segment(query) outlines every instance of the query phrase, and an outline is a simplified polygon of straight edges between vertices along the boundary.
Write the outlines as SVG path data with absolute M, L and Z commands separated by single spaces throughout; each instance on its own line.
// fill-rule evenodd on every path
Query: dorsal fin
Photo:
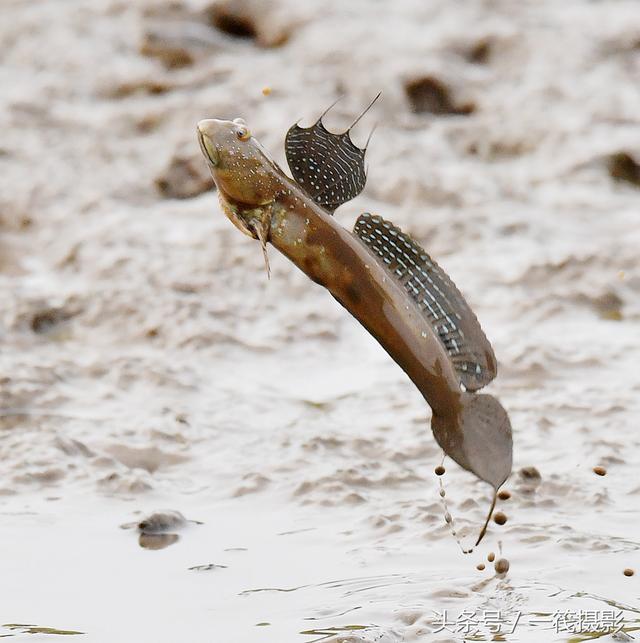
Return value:
M 391 223 L 378 216 L 364 213 L 356 221 L 354 232 L 382 262 L 390 273 L 400 282 L 421 310 L 445 348 L 464 387 L 470 391 L 478 390 L 491 381 L 497 374 L 497 365 L 493 350 L 482 330 L 476 317 L 457 288 L 446 274 L 413 239 Z
M 350 138 L 350 130 L 373 104 L 380 94 L 374 100 L 358 117 L 346 131 L 340 134 L 331 133 L 324 126 L 322 118 L 328 110 L 323 113 L 315 124 L 308 128 L 302 128 L 296 124 L 291 127 L 287 133 L 285 141 L 285 153 L 290 170 L 295 180 L 313 200 L 332 214 L 336 208 L 358 195 L 366 184 L 366 175 L 364 163 L 366 148 L 362 149 L 357 147 Z

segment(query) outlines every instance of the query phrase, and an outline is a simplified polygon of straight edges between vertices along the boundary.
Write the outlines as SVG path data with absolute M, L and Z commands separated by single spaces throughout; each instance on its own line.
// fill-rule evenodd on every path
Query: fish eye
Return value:
M 245 141 L 249 139 L 251 136 L 251 134 L 247 127 L 243 126 L 239 126 L 237 130 L 236 129 L 236 134 L 239 140 Z

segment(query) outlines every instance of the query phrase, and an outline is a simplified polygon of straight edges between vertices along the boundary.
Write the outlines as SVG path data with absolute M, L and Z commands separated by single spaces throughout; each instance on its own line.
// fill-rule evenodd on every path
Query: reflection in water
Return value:
M 330 618 L 335 618 L 346 615 L 348 613 L 360 610 L 363 606 L 356 606 L 340 612 L 328 614 L 328 613 L 321 616 L 315 617 L 307 617 L 303 620 L 311 621 L 315 621 Z
M 179 535 L 175 534 L 155 534 L 141 533 L 139 536 L 139 545 L 143 548 L 153 550 L 158 550 L 163 549 L 175 543 L 179 540 Z
M 136 529 L 139 533 L 139 546 L 146 549 L 157 550 L 162 549 L 179 541 L 179 536 L 173 532 L 182 529 L 190 524 L 203 525 L 202 521 L 188 520 L 179 512 L 174 510 L 169 511 L 155 512 L 138 521 L 127 523 L 121 525 L 121 529 Z
M 223 565 L 210 563 L 211 564 L 205 564 L 193 566 L 188 568 L 189 571 L 209 571 L 217 569 L 227 569 L 227 565 Z
M 3 634 L 0 630 L 0 637 L 12 637 L 19 634 L 37 634 L 60 635 L 72 636 L 73 635 L 84 635 L 85 632 L 70 630 L 62 630 L 55 628 L 32 625 L 33 624 L 3 624 L 1 627 L 8 630 L 16 632 L 16 634 Z
M 302 631 L 301 634 L 306 635 L 313 635 L 317 637 L 307 642 L 310 643 L 317 643 L 331 638 L 339 634 L 347 632 L 358 632 L 363 633 L 363 631 L 370 629 L 368 626 L 358 625 L 345 625 L 347 626 L 316 629 Z
M 322 641 L 333 641 L 339 643 L 399 643 L 404 640 L 398 632 L 392 629 L 383 628 L 376 625 L 344 625 L 340 626 L 330 627 L 302 631 L 301 634 L 307 636 L 314 636 L 314 638 L 309 640 L 305 640 L 305 643 L 318 643 Z
M 640 630 L 640 608 L 630 604 L 583 591 L 569 590 L 550 584 L 536 582 L 525 586 L 529 591 L 529 600 L 509 582 L 497 575 L 483 581 L 483 585 L 495 584 L 493 595 L 495 599 L 489 611 L 484 601 L 474 602 L 470 594 L 465 595 L 424 575 L 410 575 L 391 574 L 333 581 L 287 589 L 273 589 L 253 590 L 284 592 L 338 590 L 339 596 L 334 596 L 329 609 L 326 599 L 317 601 L 325 607 L 303 620 L 316 622 L 314 627 L 298 631 L 306 643 L 341 641 L 345 643 L 398 643 L 404 639 L 393 624 L 376 624 L 377 619 L 374 614 L 363 615 L 367 608 L 373 605 L 386 606 L 397 614 L 402 623 L 410 623 L 416 631 L 431 634 L 442 630 L 443 618 L 451 619 L 454 630 L 461 614 L 472 614 L 479 626 L 472 631 L 465 633 L 464 640 L 474 641 L 511 640 L 513 634 L 523 641 L 539 641 L 541 636 L 548 640 L 563 634 L 569 643 L 578 643 L 610 636 L 618 630 L 620 640 L 632 640 L 624 637 Z M 482 619 L 493 610 L 500 615 L 501 632 L 484 625 Z M 358 625 L 341 622 L 341 617 L 357 610 L 362 614 Z M 434 598 L 442 602 L 442 609 L 434 611 L 426 605 Z M 524 609 L 525 603 L 531 603 L 534 599 L 543 609 Z M 358 602 L 345 609 L 345 602 L 358 595 Z M 467 599 L 454 607 L 450 600 L 456 598 Z M 570 619 L 579 617 L 587 619 L 579 625 Z M 401 605 L 411 605 L 410 609 L 404 610 Z M 572 608 L 579 601 L 580 610 Z M 607 625 L 607 618 L 612 619 L 612 625 Z M 588 619 L 601 619 L 592 623 Z
M 246 595 L 264 592 L 282 592 L 287 593 L 310 588 L 325 588 L 334 589 L 344 587 L 348 588 L 355 587 L 344 593 L 347 596 L 362 591 L 395 585 L 414 582 L 408 578 L 400 574 L 390 574 L 388 575 L 372 576 L 333 580 L 315 584 L 303 585 L 290 588 L 281 588 L 273 587 L 249 589 L 240 592 L 240 595 Z

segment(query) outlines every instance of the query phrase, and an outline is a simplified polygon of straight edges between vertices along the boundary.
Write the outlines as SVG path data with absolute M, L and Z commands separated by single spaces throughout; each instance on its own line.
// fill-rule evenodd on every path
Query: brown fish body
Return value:
M 434 335 L 428 323 L 400 285 L 388 275 L 387 271 L 372 255 L 363 243 L 301 192 L 296 186 L 292 186 L 276 201 L 271 220 L 269 241 L 315 282 L 325 287 L 366 329 L 409 376 L 435 413 L 453 419 L 459 409 L 462 392 L 453 369 L 442 345 Z

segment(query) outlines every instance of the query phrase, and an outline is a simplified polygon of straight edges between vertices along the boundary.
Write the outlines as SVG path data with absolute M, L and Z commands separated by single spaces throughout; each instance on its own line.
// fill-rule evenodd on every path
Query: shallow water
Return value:
M 640 159 L 640 18 L 635 1 L 404 3 L 252 3 L 257 39 L 234 40 L 207 26 L 199 4 L 99 2 L 4 2 L 1 11 L 0 281 L 0 635 L 31 642 L 65 636 L 94 641 L 357 642 L 492 640 L 500 621 L 502 641 L 583 641 L 576 624 L 604 633 L 607 617 L 631 635 L 640 630 L 640 377 L 637 366 L 640 319 L 638 186 L 609 176 L 607 157 L 624 150 Z M 403 373 L 329 295 L 271 250 L 272 279 L 267 283 L 259 246 L 238 233 L 218 209 L 195 138 L 194 124 L 204 116 L 242 117 L 280 162 L 285 129 L 302 116 L 307 123 L 343 93 L 326 121 L 334 130 L 344 126 L 382 88 L 384 95 L 367 119 L 380 122 L 368 153 L 369 181 L 362 195 L 335 214 L 348 228 L 362 210 L 378 212 L 418 238 L 467 295 L 498 355 L 500 374 L 489 388 L 511 413 L 515 444 L 511 499 L 498 502 L 508 521 L 491 527 L 480 548 L 465 557 L 446 525 L 435 468 L 443 458 L 429 431 L 429 409 Z M 463 544 L 470 545 L 488 509 L 490 489 L 446 460 L 445 495 Z M 454 115 L 411 113 L 403 83 L 432 75 L 451 88 Z M 177 527 L 166 548 L 140 547 L 137 530 L 119 528 L 160 510 L 178 511 L 194 522 Z M 510 561 L 507 575 L 495 575 L 489 551 Z M 354 137 L 366 140 L 368 122 L 361 123 Z M 525 466 L 537 468 L 540 478 L 520 473 Z M 148 44 L 159 32 L 160 54 Z

